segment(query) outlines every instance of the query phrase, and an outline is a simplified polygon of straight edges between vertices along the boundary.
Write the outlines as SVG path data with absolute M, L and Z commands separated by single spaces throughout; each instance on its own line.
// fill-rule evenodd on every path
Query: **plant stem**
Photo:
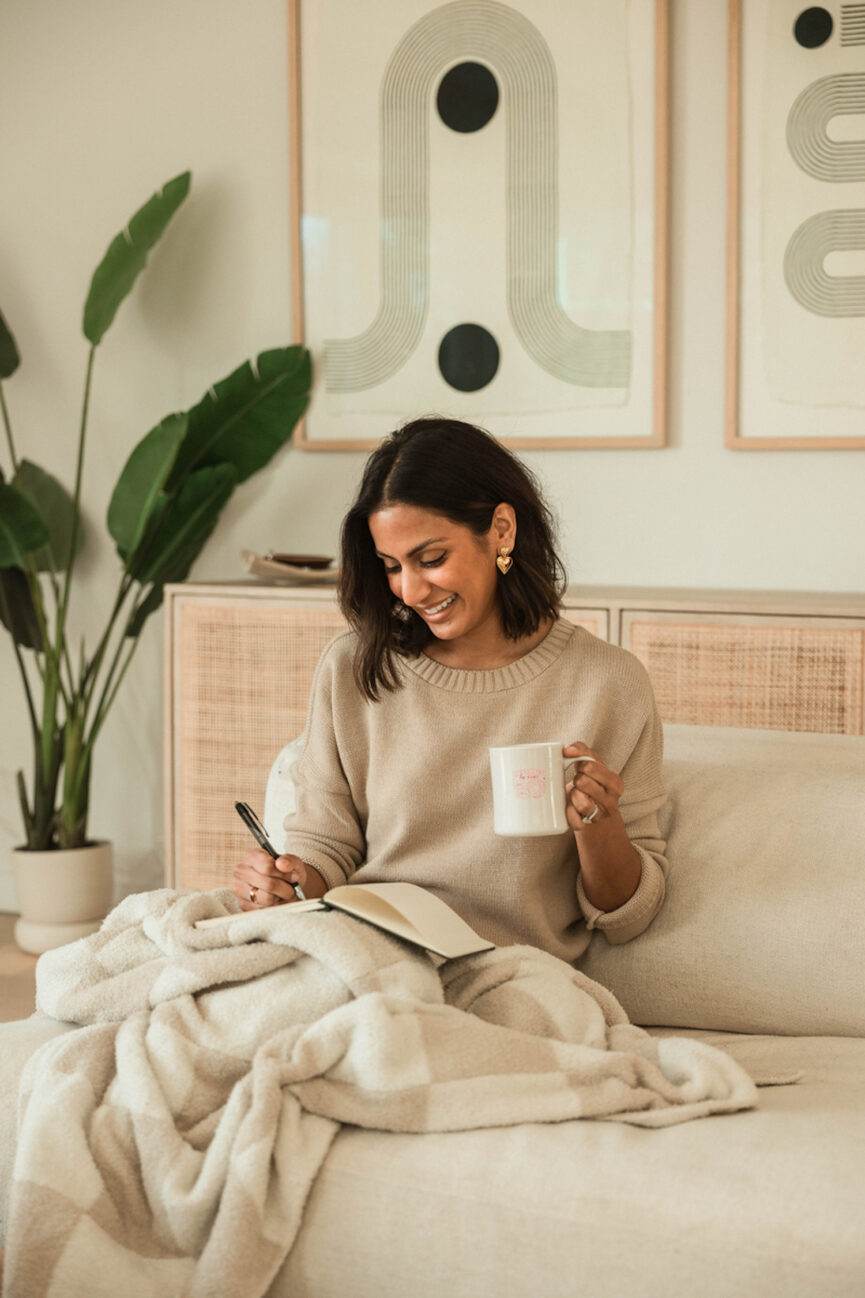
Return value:
M 57 826 L 58 840 L 61 848 L 71 848 L 83 845 L 86 826 L 86 810 L 89 779 L 89 758 L 84 752 L 82 719 L 80 711 L 76 709 L 66 717 L 64 736 L 63 771 L 63 785 L 61 803 Z
M 129 651 L 109 695 L 106 695 L 111 678 L 115 671 L 121 655 L 126 637 L 124 635 L 111 666 L 108 678 L 88 736 L 84 748 L 85 756 L 89 762 L 92 752 L 93 744 L 111 707 L 137 647 L 138 637 L 130 639 Z
M 123 653 L 126 637 L 125 630 L 112 661 L 89 734 L 85 738 L 82 731 L 80 746 L 74 764 L 76 768 L 75 777 L 71 777 L 68 763 L 67 768 L 68 793 L 64 798 L 64 809 L 67 813 L 77 806 L 83 792 L 85 796 L 84 815 L 79 812 L 77 823 L 83 827 L 86 822 L 86 796 L 89 784 L 89 775 L 95 742 L 120 687 L 138 644 L 137 636 L 130 639 L 128 652 L 112 687 L 111 682 Z M 127 628 L 135 611 L 134 607 L 126 621 Z
M 46 781 L 49 774 L 49 759 L 58 757 L 57 694 L 62 694 L 65 706 L 65 734 L 63 748 L 76 770 L 65 769 L 64 786 L 78 783 L 83 773 L 86 781 L 87 765 L 78 766 L 76 747 L 80 747 L 80 733 L 69 733 L 70 724 L 76 729 L 80 724 L 78 713 L 78 691 L 73 687 L 68 697 L 62 679 L 63 654 L 66 649 L 65 630 L 77 543 L 86 434 L 96 345 L 92 344 L 89 350 L 79 432 L 72 519 L 62 593 L 57 614 L 53 650 L 46 639 L 46 664 L 41 742 L 42 768 Z M 69 845 L 67 802 L 65 794 L 57 831 L 63 845 Z
M 96 689 L 98 675 L 119 613 L 132 585 L 132 581 L 127 574 L 123 572 L 117 595 L 105 628 L 96 650 L 88 666 L 81 674 L 80 689 L 83 701 L 83 714 L 85 721 Z M 109 678 L 114 669 L 114 662 L 109 671 Z
M 63 683 L 60 670 L 60 661 L 48 631 L 48 624 L 42 599 L 42 591 L 37 570 L 31 553 L 28 557 L 28 566 L 25 572 L 44 647 L 42 651 L 46 658 L 45 666 L 37 659 L 41 679 L 44 685 L 48 668 L 56 671 L 60 691 L 65 703 L 68 703 L 68 695 Z
M 85 723 L 95 695 L 100 672 L 120 612 L 132 585 L 132 579 L 124 571 L 115 601 L 95 654 L 88 665 L 84 660 L 83 651 L 79 685 L 67 712 L 63 795 L 58 827 L 58 837 L 62 846 L 80 846 L 85 836 L 90 771 L 95 741 L 127 669 L 136 645 L 136 638 L 131 641 L 130 649 L 115 682 L 114 678 L 123 655 L 127 632 L 135 612 L 134 606 L 127 616 L 124 628 L 107 671 L 89 734 Z
M 131 650 L 113 690 L 112 681 L 123 653 L 127 630 L 135 613 L 134 605 L 127 617 L 124 629 L 108 669 L 94 718 L 88 743 L 91 744 L 109 709 L 132 654 Z M 113 624 L 123 598 L 128 592 L 132 581 L 126 580 L 123 586 L 111 620 Z M 100 649 L 107 648 L 109 627 L 106 632 Z M 136 638 L 132 640 L 132 650 L 138 642 Z M 90 697 L 86 703 L 89 708 Z M 93 684 L 95 690 L 95 673 Z
M 75 679 L 74 672 L 65 641 L 63 647 L 63 659 L 66 669 L 68 680 L 68 689 L 71 696 L 75 691 Z M 59 617 L 60 601 L 60 589 L 54 572 L 49 570 L 47 574 L 50 582 L 53 596 L 55 617 Z M 68 702 L 68 698 L 64 692 L 64 701 Z
M 73 505 L 73 512 L 70 532 L 69 549 L 60 608 L 58 613 L 56 641 L 58 656 L 62 645 L 78 536 L 78 527 L 86 434 L 92 377 L 96 348 L 94 343 L 89 350 L 80 426 Z
M 38 747 L 40 731 L 33 698 L 23 658 L 17 641 L 13 635 L 11 639 L 23 684 L 35 743 Z
M 3 389 L 3 385 L 0 381 L 0 409 L 2 409 L 2 414 L 13 470 L 13 474 L 17 472 L 18 466 L 12 432 L 11 423 Z

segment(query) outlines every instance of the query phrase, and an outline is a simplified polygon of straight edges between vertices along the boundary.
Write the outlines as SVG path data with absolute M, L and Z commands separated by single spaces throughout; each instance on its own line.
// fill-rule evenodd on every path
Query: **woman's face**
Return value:
M 509 505 L 498 506 L 490 532 L 479 538 L 471 529 L 435 513 L 412 505 L 392 504 L 371 514 L 368 521 L 375 549 L 384 566 L 392 593 L 421 617 L 438 639 L 452 641 L 481 633 L 502 635 L 498 588 L 498 572 L 495 561 L 500 545 L 513 546 L 514 514 Z

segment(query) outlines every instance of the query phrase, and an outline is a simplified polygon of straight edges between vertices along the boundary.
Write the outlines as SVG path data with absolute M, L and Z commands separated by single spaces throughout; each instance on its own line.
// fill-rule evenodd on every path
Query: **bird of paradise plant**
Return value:
M 0 472 L 0 616 L 11 636 L 33 737 L 32 781 L 29 792 L 23 771 L 16 774 L 27 848 L 34 851 L 85 846 L 95 744 L 131 662 L 145 622 L 161 603 L 166 582 L 184 581 L 237 484 L 264 467 L 287 441 L 307 405 L 312 378 L 309 353 L 297 345 L 265 351 L 213 385 L 191 410 L 169 414 L 134 447 L 116 483 L 107 511 L 107 527 L 119 560 L 116 595 L 92 653 L 82 644 L 76 653 L 69 642 L 68 617 L 82 535 L 81 494 L 96 351 L 160 237 L 189 192 L 192 175 L 187 171 L 168 182 L 143 205 L 111 243 L 92 278 L 83 314 L 83 333 L 89 345 L 71 493 L 53 473 L 18 455 L 4 385 L 21 363 L 14 336 L 0 314 L 0 402 L 11 473 Z

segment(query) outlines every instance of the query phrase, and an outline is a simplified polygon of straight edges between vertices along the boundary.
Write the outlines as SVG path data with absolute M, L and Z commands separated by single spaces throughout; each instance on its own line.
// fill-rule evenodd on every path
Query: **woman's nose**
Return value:
M 427 597 L 431 589 L 431 584 L 422 572 L 404 569 L 401 575 L 401 584 L 400 597 L 407 606 L 417 606 Z

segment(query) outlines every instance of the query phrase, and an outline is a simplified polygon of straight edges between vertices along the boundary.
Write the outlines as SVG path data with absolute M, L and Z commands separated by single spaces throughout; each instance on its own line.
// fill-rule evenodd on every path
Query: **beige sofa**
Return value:
M 800 1081 L 761 1089 L 757 1109 L 653 1130 L 593 1120 L 419 1136 L 341 1129 L 306 1206 L 299 1238 L 270 1292 L 278 1298 L 509 1298 L 568 1298 L 583 1291 L 597 1298 L 855 1298 L 865 1289 L 865 738 L 669 727 L 665 764 L 670 799 L 663 816 L 672 868 L 666 905 L 647 933 L 625 946 L 611 947 L 596 935 L 582 968 L 615 992 L 634 1021 L 660 1033 L 698 1036 L 728 1050 L 755 1075 Z M 41 1041 L 69 1027 L 38 1017 L 0 1028 L 0 1063 L 7 1097 L 25 1060 Z M 9 1103 L 0 1114 L 5 1188 L 12 1157 L 14 1121 Z

